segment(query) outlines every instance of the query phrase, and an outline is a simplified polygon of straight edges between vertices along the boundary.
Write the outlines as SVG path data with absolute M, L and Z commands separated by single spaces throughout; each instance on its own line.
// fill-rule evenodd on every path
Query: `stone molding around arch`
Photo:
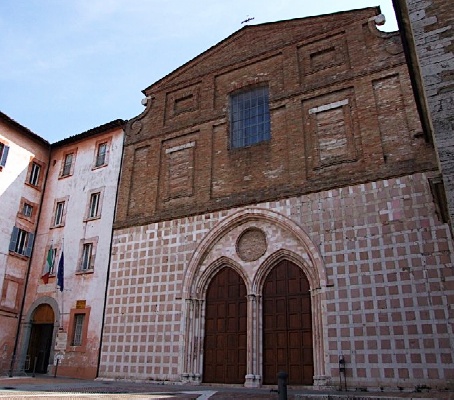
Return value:
M 215 261 L 216 262 L 211 263 L 207 269 L 202 273 L 200 277 L 197 281 L 197 285 L 195 289 L 194 293 L 198 299 L 204 299 L 209 284 L 212 279 L 217 272 L 223 267 L 227 267 L 231 268 L 240 275 L 244 282 L 248 293 L 250 293 L 251 283 L 248 277 L 241 266 L 233 260 L 225 256 L 222 256 Z
M 232 268 L 242 277 L 246 285 L 248 296 L 248 355 L 247 374 L 245 378 L 245 387 L 257 387 L 261 385 L 261 332 L 260 328 L 261 292 L 264 281 L 269 272 L 280 260 L 287 259 L 303 270 L 307 277 L 311 288 L 314 350 L 314 386 L 324 386 L 328 382 L 325 374 L 324 335 L 323 331 L 325 291 L 327 280 L 323 260 L 317 248 L 303 229 L 285 216 L 267 209 L 256 207 L 251 207 L 239 211 L 225 218 L 205 236 L 193 254 L 183 281 L 182 297 L 185 301 L 184 321 L 186 336 L 184 341 L 182 381 L 200 384 L 203 379 L 203 351 L 205 304 L 205 294 L 210 281 L 217 271 L 224 266 Z M 253 276 L 248 276 L 241 264 L 222 253 L 202 269 L 204 263 L 217 243 L 234 229 L 254 221 L 270 223 L 284 231 L 290 232 L 304 252 L 304 257 L 286 248 L 282 248 L 268 255 Z
M 326 286 L 327 280 L 323 260 L 317 248 L 303 229 L 294 222 L 283 215 L 267 209 L 258 207 L 250 207 L 239 211 L 227 217 L 208 233 L 194 252 L 188 265 L 187 271 L 184 278 L 182 288 L 182 297 L 187 299 L 197 295 L 193 290 L 199 286 L 197 274 L 201 264 L 215 244 L 230 231 L 239 226 L 251 221 L 266 221 L 274 224 L 284 230 L 291 232 L 302 246 L 309 257 L 311 266 L 317 271 L 314 278 L 316 282 L 316 287 L 322 287 Z
M 44 296 L 35 300 L 30 306 L 24 318 L 22 329 L 20 346 L 19 355 L 18 355 L 21 365 L 24 364 L 27 353 L 30 338 L 32 323 L 32 318 L 35 311 L 39 306 L 45 304 L 50 305 L 54 313 L 54 326 L 52 338 L 52 343 L 55 343 L 56 337 L 60 323 L 60 319 L 61 315 L 57 301 L 53 298 L 49 296 Z M 52 360 L 54 356 L 54 346 L 52 346 L 50 351 L 50 355 L 49 359 Z
M 280 249 L 272 254 L 262 263 L 260 268 L 255 275 L 252 285 L 252 293 L 262 293 L 265 280 L 271 269 L 281 261 L 286 260 L 290 261 L 302 269 L 308 279 L 312 291 L 320 288 L 320 280 L 318 275 L 306 262 L 303 258 L 291 251 L 284 249 Z
M 53 310 L 55 317 L 55 324 L 58 324 L 60 320 L 60 314 L 59 307 L 57 301 L 53 298 L 49 296 L 43 296 L 34 301 L 29 308 L 29 309 L 24 319 L 26 323 L 30 323 L 32 317 L 34 312 L 40 305 L 47 304 L 51 306 Z

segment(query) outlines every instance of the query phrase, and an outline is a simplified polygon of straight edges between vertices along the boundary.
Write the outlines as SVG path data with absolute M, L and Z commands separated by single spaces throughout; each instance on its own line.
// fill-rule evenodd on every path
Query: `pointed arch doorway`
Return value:
M 55 317 L 54 312 L 51 306 L 47 304 L 40 304 L 33 313 L 30 336 L 27 353 L 30 361 L 28 372 L 32 372 L 34 370 L 38 373 L 47 373 L 53 336 Z
M 287 260 L 282 260 L 272 269 L 266 278 L 263 289 L 263 384 L 276 384 L 278 372 L 283 371 L 289 374 L 288 383 L 295 385 L 312 385 L 314 373 L 313 350 L 312 323 L 310 288 L 308 280 L 304 273 L 297 265 Z
M 231 268 L 225 267 L 216 273 L 208 287 L 206 297 L 205 332 L 203 371 L 203 382 L 210 383 L 224 383 L 231 384 L 244 383 L 246 373 L 247 333 L 247 311 L 246 286 L 240 275 Z

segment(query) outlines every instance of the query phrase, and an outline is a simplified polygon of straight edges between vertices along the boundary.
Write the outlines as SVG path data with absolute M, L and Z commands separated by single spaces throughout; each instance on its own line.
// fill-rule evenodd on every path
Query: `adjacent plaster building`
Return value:
M 448 225 L 440 214 L 440 204 L 430 189 L 440 172 L 430 134 L 421 126 L 399 33 L 380 33 L 375 24 L 383 21 L 376 7 L 334 14 L 245 27 L 144 90 L 147 101 L 146 110 L 126 125 L 123 163 L 114 228 L 99 375 L 103 377 L 252 385 L 275 384 L 278 370 L 288 371 L 290 385 L 338 386 L 340 357 L 346 361 L 348 387 L 385 387 L 446 386 L 453 382 L 451 323 L 446 301 L 453 295 L 453 242 Z
M 6 115 L 0 112 L 0 204 L 2 211 L 0 218 L 0 366 L 0 372 L 7 371 L 10 367 L 15 345 L 16 332 L 21 315 L 21 309 L 29 270 L 41 201 L 45 180 L 50 147 L 49 143 L 38 136 Z
M 20 344 L 17 350 L 20 360 L 29 359 L 29 370 L 44 373 L 51 371 L 50 367 L 59 360 L 58 375 L 86 378 L 96 378 L 103 317 L 103 311 L 108 270 L 112 228 L 123 145 L 123 120 L 116 120 L 78 135 L 70 137 L 52 145 L 46 189 L 44 193 L 41 217 L 39 221 L 26 296 L 20 336 Z
M 87 378 L 96 378 L 101 336 L 112 229 L 123 146 L 123 120 L 116 120 L 78 135 L 73 136 L 51 145 L 4 114 L 0 114 L 0 180 L 2 213 L 0 235 L 0 283 L 2 288 L 0 306 L 0 319 L 1 371 L 13 374 L 28 372 L 48 373 L 58 358 L 59 375 Z

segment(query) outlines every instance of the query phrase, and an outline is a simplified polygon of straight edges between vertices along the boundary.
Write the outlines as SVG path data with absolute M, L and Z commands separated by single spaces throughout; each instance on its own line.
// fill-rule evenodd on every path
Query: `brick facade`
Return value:
M 442 385 L 453 379 L 450 345 L 450 325 L 445 304 L 453 293 L 451 272 L 453 245 L 448 226 L 438 220 L 428 181 L 438 173 L 435 151 L 424 137 L 415 104 L 399 35 L 379 32 L 373 24 L 379 9 L 371 8 L 344 13 L 245 27 L 145 90 L 148 105 L 143 113 L 128 123 L 115 224 L 100 368 L 100 377 L 203 382 L 205 296 L 208 285 L 220 267 L 232 267 L 245 282 L 248 296 L 248 334 L 246 386 L 259 386 L 262 380 L 262 293 L 266 276 L 280 260 L 289 260 L 303 271 L 311 288 L 314 376 L 314 386 L 334 386 L 338 380 L 338 356 L 343 355 L 347 361 L 347 377 L 350 387 L 414 387 L 421 384 Z M 270 94 L 271 140 L 243 148 L 229 148 L 229 95 L 239 90 L 266 85 Z
M 369 21 L 378 10 L 366 9 L 361 11 L 255 26 L 246 27 L 144 91 L 149 99 L 145 112 L 131 121 L 126 130 L 125 151 L 115 227 L 124 227 L 268 200 L 407 173 L 437 167 L 432 147 L 426 145 L 418 119 L 399 37 L 396 33 L 382 36 Z M 236 90 L 262 84 L 269 85 L 272 140 L 252 147 L 229 150 L 228 95 Z M 322 58 L 331 53 L 340 55 L 322 67 Z M 326 148 L 332 139 L 345 144 L 334 149 Z

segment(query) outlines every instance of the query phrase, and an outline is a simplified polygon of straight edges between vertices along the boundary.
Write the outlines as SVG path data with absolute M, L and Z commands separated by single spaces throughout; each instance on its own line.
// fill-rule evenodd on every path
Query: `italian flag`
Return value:
M 44 275 L 40 278 L 43 280 L 44 284 L 47 284 L 48 282 L 51 269 L 51 268 L 53 264 L 53 251 L 51 246 L 48 251 L 44 273 Z

